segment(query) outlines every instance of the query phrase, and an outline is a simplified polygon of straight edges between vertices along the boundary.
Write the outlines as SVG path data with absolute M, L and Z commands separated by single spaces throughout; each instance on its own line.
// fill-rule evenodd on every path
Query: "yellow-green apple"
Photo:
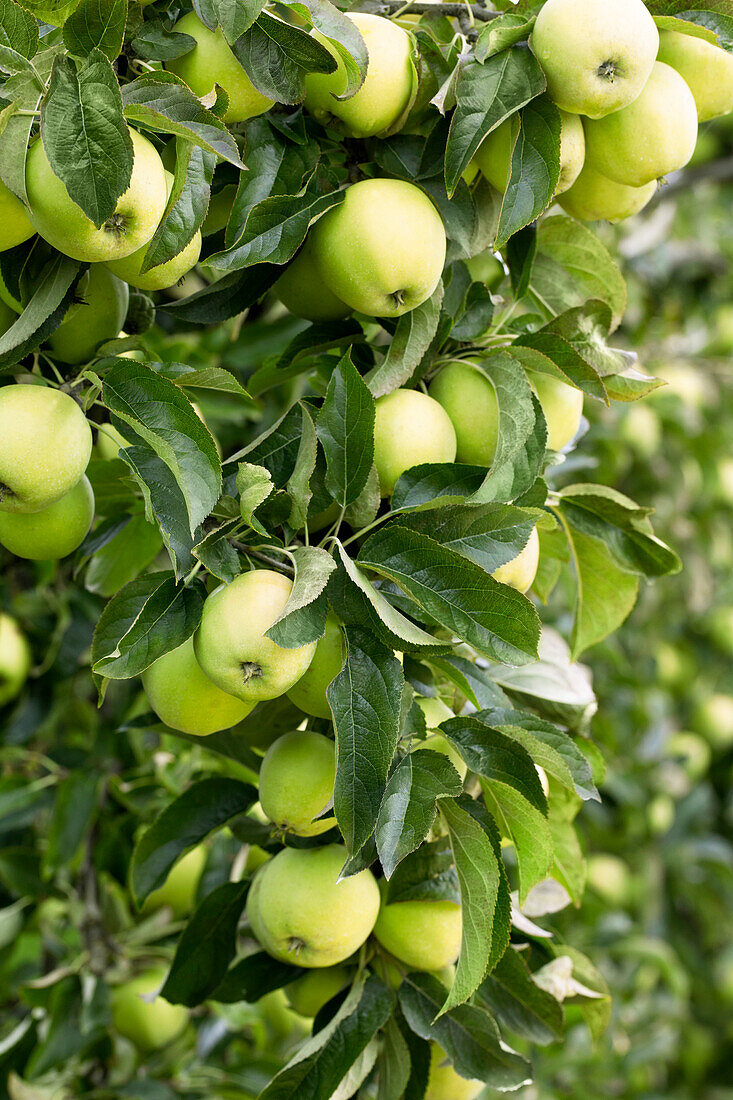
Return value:
M 0 251 L 4 251 L 24 242 L 34 235 L 35 231 L 28 217 L 26 208 L 19 198 L 0 180 Z
M 282 574 L 267 569 L 253 569 L 214 591 L 205 602 L 201 622 L 194 639 L 196 657 L 204 672 L 221 689 L 249 703 L 275 698 L 289 690 L 308 668 L 314 654 L 316 642 L 293 648 L 282 648 L 264 635 L 284 609 L 292 590 L 292 582 Z
M 18 695 L 26 680 L 31 667 L 31 650 L 26 637 L 15 618 L 0 611 L 0 707 L 4 706 Z
M 454 428 L 457 443 L 456 456 L 458 462 L 487 466 L 493 462 L 498 438 L 498 404 L 494 388 L 490 380 L 474 360 L 450 360 L 439 372 L 429 386 L 429 395 L 440 404 L 447 414 Z
M 553 376 L 535 371 L 527 371 L 527 377 L 539 401 L 546 422 L 548 435 L 547 445 L 551 450 L 560 451 L 569 444 L 578 432 L 583 411 L 583 392 Z
M 130 1041 L 140 1052 L 148 1053 L 166 1046 L 182 1033 L 188 1023 L 188 1011 L 184 1006 L 171 1004 L 158 995 L 152 1002 L 143 1000 L 142 995 L 153 993 L 161 987 L 166 977 L 166 969 L 162 966 L 156 966 L 147 969 L 135 977 L 115 987 L 111 994 L 112 1019 L 115 1030 Z
M 210 94 L 217 83 L 229 96 L 229 104 L 223 116 L 224 122 L 240 122 L 265 113 L 275 102 L 260 93 L 252 83 L 228 44 L 220 27 L 210 31 L 194 12 L 190 12 L 177 21 L 173 30 L 194 37 L 196 45 L 190 52 L 178 58 L 166 62 L 166 68 L 181 77 L 199 99 Z
M 76 301 L 71 305 L 58 329 L 48 338 L 47 343 L 51 356 L 60 362 L 77 365 L 89 361 L 100 344 L 117 336 L 123 327 L 129 305 L 129 291 L 127 285 L 103 265 L 94 263 L 82 277 L 76 289 Z
M 709 744 L 701 737 L 691 732 L 681 731 L 672 735 L 667 744 L 667 755 L 679 763 L 690 778 L 696 782 L 700 781 L 709 769 L 712 756 Z
M 346 960 L 363 944 L 373 929 L 379 909 L 380 893 L 372 872 L 367 869 L 339 881 L 340 871 L 347 858 L 346 849 L 338 844 L 305 849 L 285 848 L 256 872 L 247 900 L 247 914 L 254 934 L 261 945 L 274 958 L 309 969 L 333 966 Z
M 606 220 L 612 222 L 622 221 L 634 215 L 643 209 L 655 195 L 658 186 L 656 179 L 641 187 L 631 187 L 612 180 L 602 174 L 586 162 L 575 183 L 559 197 L 559 203 L 568 214 L 582 221 Z
M 346 655 L 345 644 L 342 629 L 335 615 L 329 611 L 327 618 L 323 637 L 318 640 L 313 658 L 310 665 L 304 674 L 287 693 L 290 700 L 305 713 L 315 717 L 330 718 L 331 712 L 326 693 L 330 684 L 343 667 Z
M 489 249 L 482 253 L 465 261 L 467 267 L 473 281 L 482 283 L 490 290 L 501 282 L 505 274 L 502 261 Z
M 261 806 L 267 816 L 283 833 L 290 832 L 300 836 L 315 836 L 327 831 L 335 825 L 335 816 L 320 817 L 333 803 L 336 758 L 334 742 L 320 733 L 308 730 L 302 731 L 297 730 L 282 735 L 268 749 L 262 762 L 259 775 L 259 793 Z
M 482 143 L 474 158 L 483 176 L 502 194 L 508 186 L 511 170 L 511 161 L 514 145 L 514 125 L 511 117 L 489 133 Z M 560 173 L 555 195 L 563 193 L 573 184 L 582 169 L 585 157 L 585 139 L 582 121 L 577 115 L 560 110 L 561 124 Z
M 427 1090 L 425 1094 L 424 1100 L 475 1100 L 485 1088 L 484 1083 L 478 1080 L 469 1080 L 459 1075 L 450 1063 L 444 1050 L 435 1042 L 430 1043 L 430 1066 Z
M 733 111 L 733 56 L 727 51 L 699 37 L 671 30 L 665 30 L 660 33 L 660 44 L 658 60 L 672 67 L 684 78 L 694 97 L 700 123 Z
M 530 588 L 535 578 L 539 562 L 540 545 L 537 529 L 533 528 L 527 543 L 517 556 L 494 571 L 492 575 L 497 581 L 510 586 L 524 593 Z
M 638 98 L 630 105 L 600 119 L 587 121 L 585 125 L 587 161 L 599 172 L 617 182 L 632 187 L 640 187 L 683 167 L 690 161 L 696 145 L 698 128 L 697 110 L 692 93 L 683 78 L 670 66 L 656 61 L 648 81 Z
M 189 637 L 182 645 L 160 657 L 142 673 L 142 682 L 148 702 L 161 721 L 172 729 L 198 736 L 205 736 L 234 726 L 250 713 L 253 705 L 223 691 L 205 675 L 195 656 L 193 638 Z
M 94 494 L 88 478 L 84 475 L 70 491 L 44 509 L 34 512 L 0 512 L 0 543 L 17 557 L 33 560 L 56 560 L 71 554 L 83 541 L 91 527 L 94 515 Z
M 37 232 L 54 247 L 75 259 L 91 262 L 108 261 L 128 255 L 144 245 L 150 240 L 164 212 L 167 199 L 164 168 L 160 157 L 152 142 L 131 129 L 134 159 L 130 184 L 118 201 L 114 212 L 101 227 L 97 228 L 84 212 L 70 197 L 64 184 L 53 172 L 40 139 L 36 140 L 29 150 L 26 165 L 26 186 L 30 208 L 30 220 Z
M 142 908 L 144 914 L 165 907 L 171 908 L 174 918 L 180 919 L 189 915 L 194 910 L 197 891 L 206 860 L 206 849 L 203 844 L 199 844 L 186 853 L 174 864 L 162 886 L 147 896 Z
M 300 252 L 284 271 L 273 288 L 274 292 L 285 307 L 294 315 L 311 321 L 320 322 L 342 319 L 351 313 L 351 309 L 334 294 L 330 290 L 323 281 L 314 265 L 310 237 L 308 237 Z
M 398 960 L 415 970 L 430 971 L 440 970 L 455 963 L 461 947 L 462 921 L 461 905 L 448 900 L 419 900 L 387 903 L 386 898 L 386 884 L 383 879 L 380 885 L 382 903 L 374 929 L 374 935 L 381 946 Z
M 733 742 L 733 695 L 716 692 L 706 696 L 696 708 L 693 717 L 694 729 L 707 738 L 715 749 L 726 750 Z
M 431 296 L 439 283 L 445 261 L 446 245 L 445 229 L 439 213 L 426 194 L 412 183 L 389 179 L 365 179 L 347 188 L 343 202 L 329 210 L 311 229 L 313 259 L 320 276 L 331 291 L 354 310 L 375 317 L 397 317 L 414 309 Z
M 336 125 L 350 137 L 361 138 L 392 132 L 406 116 L 417 92 L 417 73 L 413 59 L 413 44 L 409 33 L 386 17 L 361 13 L 346 13 L 363 38 L 368 52 L 368 66 L 365 80 L 356 94 L 347 99 L 339 98 L 347 88 L 346 68 L 341 57 L 324 36 L 315 31 L 315 36 L 329 49 L 337 63 L 337 69 L 331 74 L 312 73 L 306 76 L 305 108 L 324 125 Z
M 288 1001 L 293 1010 L 303 1017 L 312 1018 L 316 1016 L 320 1009 L 350 983 L 353 972 L 343 965 L 318 969 L 313 969 L 284 988 Z
M 49 387 L 20 384 L 11 384 L 0 389 L 0 512 L 31 512 L 43 509 L 70 491 L 82 476 L 89 462 L 92 443 L 91 429 L 79 405 L 67 394 Z
M 455 716 L 452 710 L 439 697 L 419 697 L 415 700 L 425 716 L 427 731 L 427 737 L 423 740 L 415 740 L 412 750 L 423 749 L 440 752 L 448 758 L 458 772 L 462 779 L 465 779 L 468 769 L 459 752 L 443 735 L 437 728 L 443 722 Z
M 456 457 L 456 434 L 448 414 L 436 400 L 418 390 L 397 389 L 377 399 L 374 434 L 374 459 L 378 473 L 381 495 L 390 497 L 401 474 L 411 467 L 425 463 L 452 463 Z
M 627 864 L 621 859 L 615 855 L 598 853 L 590 856 L 587 861 L 587 875 L 588 885 L 609 904 L 620 906 L 628 903 L 633 887 L 630 871 Z
M 107 460 L 112 460 L 118 458 L 120 449 L 127 447 L 128 443 L 124 438 L 119 430 L 110 423 L 97 427 L 97 434 L 95 448 L 99 458 Z
M 599 118 L 625 107 L 639 96 L 649 77 L 657 55 L 659 36 L 654 20 L 642 0 L 548 0 L 540 10 L 531 38 L 531 47 L 546 75 L 549 94 L 558 106 L 568 112 Z

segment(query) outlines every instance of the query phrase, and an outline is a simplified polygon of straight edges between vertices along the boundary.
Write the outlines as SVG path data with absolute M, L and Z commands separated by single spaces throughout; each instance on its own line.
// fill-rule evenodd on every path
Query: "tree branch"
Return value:
M 404 11 L 405 15 L 411 14 L 418 15 L 436 13 L 444 16 L 460 18 L 471 15 L 476 23 L 488 22 L 498 17 L 501 13 L 489 10 L 481 4 L 474 4 L 453 2 L 445 3 L 440 0 L 418 0 L 408 5 L 406 0 L 365 0 L 359 6 L 361 10 L 374 14 L 389 15 Z

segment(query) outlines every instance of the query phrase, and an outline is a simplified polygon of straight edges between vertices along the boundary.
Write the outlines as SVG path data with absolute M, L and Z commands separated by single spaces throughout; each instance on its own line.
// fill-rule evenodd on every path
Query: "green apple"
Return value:
M 353 972 L 345 966 L 335 966 L 311 970 L 284 988 L 290 1005 L 299 1015 L 309 1018 L 315 1017 L 322 1007 L 326 1004 L 351 982 Z
M 94 263 L 82 277 L 77 287 L 75 303 L 71 305 L 58 329 L 48 338 L 47 343 L 51 356 L 61 362 L 75 365 L 87 362 L 93 357 L 95 349 L 103 342 L 117 337 L 124 324 L 129 304 L 129 291 L 127 285 L 103 265 Z
M 709 769 L 712 757 L 710 746 L 703 738 L 693 733 L 682 731 L 672 735 L 667 744 L 667 755 L 680 763 L 687 775 L 695 782 L 699 782 Z
M 195 907 L 197 891 L 206 860 L 206 849 L 203 844 L 199 844 L 184 855 L 174 864 L 162 886 L 148 895 L 142 908 L 142 913 L 148 913 L 164 907 L 170 908 L 175 918 L 180 919 L 189 915 Z
M 599 118 L 625 107 L 639 96 L 649 77 L 657 55 L 659 36 L 654 20 L 642 0 L 547 0 L 539 12 L 531 38 L 531 47 L 545 73 L 549 94 L 559 107 L 570 113 Z
M 78 404 L 67 394 L 49 387 L 20 384 L 11 385 L 0 388 L 0 512 L 31 512 L 43 509 L 70 491 L 84 473 L 90 458 L 92 442 L 91 429 Z
M 625 906 L 630 900 L 633 886 L 630 872 L 627 864 L 617 856 L 609 854 L 594 854 L 587 859 L 587 880 L 590 887 L 605 901 L 612 905 L 619 906 Z
M 210 200 L 205 220 L 201 228 L 203 237 L 222 231 L 227 226 L 233 206 L 238 187 L 234 184 L 227 184 L 218 191 L 212 194 Z
M 458 462 L 490 467 L 495 454 L 498 436 L 498 404 L 494 388 L 491 381 L 474 360 L 453 360 L 444 365 L 429 386 L 429 395 L 441 405 L 446 412 L 454 428 L 457 443 L 456 458 Z
M 259 775 L 259 793 L 261 806 L 267 816 L 283 833 L 290 832 L 300 836 L 315 836 L 327 831 L 335 825 L 335 817 L 331 814 L 326 817 L 319 816 L 333 805 L 336 758 L 334 742 L 318 732 L 297 730 L 281 736 L 270 746 L 262 762 Z
M 685 166 L 694 154 L 698 130 L 697 110 L 692 93 L 683 78 L 670 66 L 656 61 L 648 81 L 638 98 L 631 104 L 612 114 L 585 124 L 587 161 L 599 172 L 617 182 L 632 187 L 641 187 Z
M 83 541 L 91 527 L 94 516 L 94 494 L 88 478 L 84 474 L 71 490 L 46 508 L 32 513 L 14 512 L 0 512 L 0 543 L 17 557 L 33 560 L 56 560 L 71 554 Z
M 345 961 L 363 944 L 373 929 L 379 910 L 380 898 L 379 889 L 372 873 L 367 869 L 339 881 L 339 875 L 347 857 L 347 850 L 341 845 L 328 845 L 323 847 L 306 849 L 285 848 L 256 872 L 247 900 L 247 915 L 254 933 L 263 948 L 276 959 L 310 969 L 332 966 Z
M 462 914 L 460 905 L 447 900 L 421 900 L 386 903 L 386 884 L 383 879 L 380 885 L 382 903 L 374 929 L 374 935 L 381 946 L 398 960 L 414 970 L 427 971 L 440 970 L 455 963 L 460 951 L 462 930 Z
M 16 620 L 5 612 L 0 612 L 0 707 L 4 706 L 18 695 L 26 680 L 31 667 L 32 659 L 30 647 L 26 637 Z
M 19 198 L 0 180 L 0 252 L 10 249 L 34 236 L 35 231 L 28 217 L 26 208 Z
M 492 289 L 502 281 L 505 275 L 503 262 L 488 248 L 486 251 L 465 261 L 467 267 L 473 281 L 483 283 L 488 289 Z
M 683 78 L 690 88 L 696 103 L 699 123 L 733 112 L 733 56 L 727 51 L 699 37 L 666 29 L 660 33 L 660 44 L 658 60 L 674 68 Z
M 381 495 L 390 497 L 400 476 L 411 467 L 426 463 L 452 463 L 456 457 L 456 434 L 448 414 L 436 400 L 418 390 L 397 389 L 377 399 L 374 435 L 374 459 L 379 477 Z
M 111 994 L 112 1019 L 115 1030 L 131 1042 L 142 1052 L 147 1053 L 164 1047 L 181 1034 L 188 1022 L 188 1011 L 184 1006 L 171 1004 L 158 995 L 151 1003 L 143 1000 L 141 995 L 153 993 L 162 986 L 167 973 L 163 965 L 149 968 L 134 978 L 115 987 Z
M 323 282 L 313 262 L 311 240 L 308 236 L 304 245 L 296 257 L 287 267 L 274 286 L 273 291 L 285 307 L 295 316 L 317 322 L 322 322 L 341 319 L 348 316 L 352 311 Z
M 559 197 L 559 203 L 568 214 L 582 221 L 592 221 L 603 220 L 614 222 L 622 221 L 636 214 L 646 206 L 656 193 L 658 184 L 655 180 L 641 187 L 630 187 L 612 180 L 602 174 L 586 162 L 575 183 Z
M 721 606 L 711 611 L 709 615 L 707 624 L 710 635 L 717 646 L 728 656 L 733 657 L 733 606 Z
M 347 99 L 338 98 L 345 92 L 348 81 L 344 61 L 325 36 L 315 31 L 315 36 L 333 55 L 337 63 L 337 69 L 330 74 L 310 73 L 305 78 L 305 108 L 324 125 L 340 124 L 340 129 L 350 137 L 363 138 L 393 132 L 405 118 L 414 100 L 418 82 L 413 56 L 413 45 L 410 35 L 394 22 L 381 16 L 361 13 L 346 13 L 363 38 L 368 52 L 368 66 L 365 80 L 356 94 Z
M 494 579 L 524 593 L 530 588 L 536 575 L 539 562 L 540 546 L 537 529 L 533 528 L 527 543 L 523 549 L 517 556 L 494 571 L 492 575 Z
M 119 430 L 110 423 L 97 427 L 96 446 L 96 453 L 100 459 L 111 460 L 118 458 L 120 449 L 123 449 L 129 445 Z
M 166 68 L 184 80 L 197 97 L 201 98 L 210 95 L 217 83 L 229 96 L 229 104 L 223 116 L 224 122 L 240 122 L 265 113 L 275 102 L 263 95 L 255 88 L 229 46 L 220 27 L 210 31 L 194 12 L 190 12 L 177 21 L 173 31 L 192 36 L 197 44 L 190 52 L 178 58 L 166 62 Z
M 118 201 L 114 212 L 99 229 L 69 196 L 65 186 L 52 170 L 40 139 L 30 147 L 26 164 L 26 185 L 30 208 L 30 219 L 37 232 L 55 248 L 73 258 L 89 262 L 108 261 L 128 255 L 146 244 L 151 238 L 165 210 L 167 196 L 163 163 L 151 141 L 131 129 L 134 159 L 130 185 Z
M 433 294 L 442 275 L 446 251 L 446 235 L 440 215 L 428 196 L 411 182 L 388 179 L 365 179 L 347 188 L 343 202 L 329 210 L 311 229 L 313 261 L 322 279 L 331 291 L 351 308 L 367 315 L 379 317 L 397 317 L 416 308 Z
M 488 134 L 475 155 L 474 159 L 484 177 L 501 193 L 505 192 L 510 179 L 512 154 L 514 147 L 515 124 L 513 118 L 509 118 Z M 585 139 L 582 121 L 577 115 L 560 110 L 561 122 L 560 170 L 559 180 L 554 195 L 562 194 L 575 182 L 583 166 L 585 155 Z
M 193 639 L 191 636 L 185 643 L 159 658 L 142 673 L 142 682 L 148 702 L 161 721 L 172 729 L 198 736 L 205 736 L 234 726 L 250 713 L 253 705 L 223 691 L 205 675 L 195 656 Z
M 326 619 L 325 632 L 322 638 L 318 640 L 313 658 L 309 667 L 304 674 L 287 693 L 290 700 L 305 713 L 315 717 L 331 719 L 331 712 L 326 693 L 331 682 L 343 668 L 346 655 L 345 644 L 342 629 L 335 615 L 330 611 Z
M 439 697 L 417 697 L 416 701 L 425 716 L 428 736 L 423 740 L 415 740 L 412 751 L 419 749 L 426 749 L 439 752 L 448 757 L 462 779 L 465 779 L 468 769 L 459 752 L 443 735 L 437 728 L 441 723 L 455 716 L 453 711 Z
M 548 449 L 561 452 L 575 437 L 579 429 L 583 408 L 583 392 L 553 376 L 533 371 L 527 371 L 527 377 L 539 401 L 546 421 L 548 435 L 547 442 Z
M 708 739 L 715 749 L 725 750 L 733 744 L 733 696 L 719 692 L 708 695 L 695 710 L 693 722 L 695 730 Z
M 450 1063 L 444 1050 L 435 1042 L 430 1042 L 430 1066 L 428 1084 L 424 1100 L 475 1100 L 485 1087 L 483 1082 L 476 1080 L 469 1080 L 459 1075 Z
M 282 574 L 267 569 L 254 569 L 237 577 L 229 584 L 221 586 L 205 600 L 201 622 L 194 639 L 196 657 L 204 672 L 221 689 L 249 703 L 275 698 L 287 692 L 305 672 L 310 664 L 316 648 L 316 642 L 293 648 L 281 648 L 264 635 L 284 609 L 292 590 L 292 582 Z

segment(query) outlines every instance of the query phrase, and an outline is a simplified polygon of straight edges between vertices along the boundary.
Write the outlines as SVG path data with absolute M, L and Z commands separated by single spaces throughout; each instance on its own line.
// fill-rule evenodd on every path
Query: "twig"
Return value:
M 444 3 L 439 0 L 418 0 L 410 4 L 406 13 L 418 15 L 434 13 L 449 17 L 459 18 L 470 14 L 476 22 L 488 22 L 498 17 L 501 13 L 489 10 L 480 4 Z M 378 14 L 394 14 L 406 8 L 405 0 L 366 0 L 358 6 L 363 10 Z

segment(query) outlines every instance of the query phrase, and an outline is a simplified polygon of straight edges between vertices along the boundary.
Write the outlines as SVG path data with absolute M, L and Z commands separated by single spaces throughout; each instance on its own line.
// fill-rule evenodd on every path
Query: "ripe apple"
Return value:
M 0 543 L 18 558 L 43 561 L 60 559 L 72 553 L 83 541 L 91 527 L 94 516 L 94 494 L 88 478 L 84 474 L 74 487 L 66 494 L 42 510 L 30 513 L 18 512 L 0 512 Z
M 284 988 L 290 1005 L 299 1015 L 309 1018 L 315 1017 L 323 1006 L 327 1003 L 349 984 L 352 978 L 352 971 L 343 965 L 318 969 L 313 969 Z
M 247 914 L 254 933 L 263 948 L 276 959 L 311 969 L 336 965 L 350 957 L 365 941 L 373 929 L 379 909 L 380 899 L 379 889 L 372 873 L 367 869 L 340 881 L 338 876 L 347 857 L 346 849 L 338 844 L 306 849 L 285 848 L 256 872 L 247 900 Z
M 484 1082 L 476 1080 L 468 1080 L 459 1075 L 448 1060 L 444 1050 L 435 1042 L 430 1043 L 430 1067 L 428 1085 L 424 1100 L 475 1100 L 485 1088 Z
M 89 461 L 92 443 L 90 427 L 78 404 L 67 394 L 49 387 L 21 384 L 0 388 L 0 512 L 32 512 L 45 508 L 70 491 L 83 475 Z
M 0 180 L 0 252 L 5 251 L 27 240 L 34 235 L 35 231 L 28 217 L 26 208 L 19 198 Z
M 531 46 L 547 78 L 549 94 L 558 106 L 568 112 L 599 118 L 623 108 L 638 97 L 647 82 L 657 55 L 659 36 L 654 20 L 642 0 L 547 0 L 539 12 L 531 39 Z
M 108 261 L 128 255 L 144 245 L 151 239 L 164 212 L 167 200 L 164 169 L 158 152 L 150 141 L 131 129 L 134 159 L 130 186 L 120 198 L 113 213 L 99 230 L 70 197 L 64 184 L 52 171 L 41 140 L 36 140 L 29 150 L 26 165 L 26 185 L 30 207 L 30 219 L 37 232 L 55 248 L 76 259 L 89 262 Z
M 641 187 L 631 187 L 614 181 L 603 175 L 586 162 L 575 183 L 559 197 L 559 203 L 568 214 L 582 221 L 606 220 L 612 222 L 617 222 L 633 216 L 645 207 L 655 194 L 658 186 L 655 180 Z
M 510 178 L 513 147 L 513 123 L 511 117 L 488 134 L 482 143 L 474 158 L 481 172 L 494 188 L 502 193 L 506 191 Z M 583 166 L 585 155 L 585 139 L 582 121 L 578 116 L 560 110 L 561 122 L 560 170 L 559 180 L 554 195 L 559 195 L 568 189 L 577 178 Z
M 53 358 L 61 362 L 75 365 L 87 362 L 93 357 L 95 349 L 103 342 L 117 337 L 124 324 L 129 304 L 129 291 L 127 285 L 103 265 L 94 263 L 82 277 L 77 287 L 76 300 L 69 308 L 60 326 L 47 340 L 47 345 Z
M 696 103 L 699 123 L 733 111 L 733 56 L 727 51 L 698 37 L 675 31 L 667 30 L 661 32 L 658 60 L 674 68 L 684 79 L 690 88 Z
M 527 543 L 523 549 L 517 556 L 494 571 L 492 575 L 495 580 L 512 587 L 523 593 L 530 588 L 536 575 L 539 562 L 540 547 L 537 529 L 533 528 Z
M 315 717 L 330 718 L 331 712 L 326 693 L 330 684 L 343 667 L 346 655 L 344 639 L 340 624 L 333 613 L 329 613 L 326 620 L 325 632 L 322 638 L 318 640 L 313 658 L 309 667 L 304 674 L 287 693 L 289 699 L 305 713 Z
M 587 121 L 585 125 L 587 161 L 599 172 L 617 182 L 632 187 L 640 187 L 681 168 L 688 163 L 694 152 L 698 130 L 697 110 L 692 93 L 682 77 L 670 66 L 656 61 L 648 81 L 638 98 L 628 106 L 600 119 Z
M 221 689 L 249 703 L 278 697 L 290 689 L 305 672 L 310 664 L 316 647 L 315 643 L 288 649 L 280 647 L 264 635 L 285 607 L 292 589 L 292 582 L 280 573 L 264 569 L 254 569 L 235 578 L 231 583 L 221 586 L 206 599 L 200 625 L 194 639 L 196 657 L 204 672 Z
M 354 310 L 375 317 L 397 317 L 417 307 L 431 296 L 439 283 L 445 261 L 446 239 L 444 227 L 439 213 L 425 193 L 410 182 L 388 179 L 365 179 L 349 187 L 341 204 L 329 210 L 311 229 L 313 259 L 320 276 L 332 292 Z
M 18 314 L 8 305 L 4 301 L 0 301 L 0 335 L 3 335 L 18 319 Z
M 548 434 L 547 443 L 548 448 L 555 451 L 561 451 L 573 440 L 579 430 L 583 407 L 583 392 L 553 376 L 533 371 L 527 371 L 527 377 L 539 401 L 546 421 Z
M 413 466 L 425 463 L 450 463 L 456 459 L 456 434 L 448 414 L 436 400 L 418 390 L 397 389 L 377 399 L 374 435 L 374 459 L 379 477 L 381 495 L 390 497 L 401 474 Z
M 325 285 L 313 262 L 311 240 L 310 235 L 297 256 L 288 266 L 278 280 L 273 289 L 278 298 L 291 314 L 311 321 L 320 322 L 342 319 L 353 311 L 343 302 Z
M 350 137 L 361 138 L 393 132 L 409 111 L 417 90 L 417 73 L 413 59 L 413 47 L 410 35 L 395 23 L 381 16 L 361 13 L 346 13 L 361 34 L 368 51 L 368 66 L 365 80 L 356 94 L 347 99 L 339 99 L 346 89 L 347 77 L 344 62 L 325 37 L 316 31 L 314 36 L 331 51 L 339 67 L 331 74 L 312 73 L 306 76 L 305 108 L 323 125 L 341 124 L 340 129 Z
M 131 1042 L 143 1053 L 161 1049 L 182 1033 L 188 1023 L 188 1011 L 184 1006 L 171 1004 L 159 996 L 149 1003 L 141 999 L 141 995 L 152 993 L 163 985 L 167 971 L 162 965 L 147 969 L 136 977 L 112 989 L 111 1000 L 113 1025 L 117 1032 Z
M 492 289 L 502 281 L 505 274 L 502 261 L 488 248 L 486 251 L 465 261 L 467 267 L 473 281 L 483 283 L 488 289 Z
M 142 673 L 142 682 L 148 702 L 161 721 L 171 728 L 193 735 L 204 736 L 233 727 L 251 711 L 253 705 L 223 691 L 206 676 L 195 657 L 193 637 L 180 646 L 159 658 Z
M 259 792 L 261 806 L 268 818 L 283 832 L 290 832 L 300 836 L 315 836 L 327 831 L 335 825 L 335 816 L 319 817 L 333 803 L 336 757 L 334 742 L 318 732 L 297 730 L 281 736 L 270 746 L 262 762 L 259 775 Z
M 103 431 L 98 426 L 95 448 L 97 456 L 101 459 L 108 460 L 112 460 L 118 458 L 120 449 L 123 449 L 129 445 L 122 435 L 120 431 L 110 423 L 102 425 Z
M 412 751 L 419 749 L 427 749 L 439 752 L 448 757 L 462 779 L 465 779 L 468 769 L 459 752 L 443 735 L 437 728 L 442 722 L 454 717 L 454 713 L 439 697 L 417 697 L 416 702 L 425 715 L 428 736 L 423 740 L 415 740 Z
M 186 853 L 174 864 L 162 886 L 148 895 L 142 907 L 142 913 L 152 912 L 165 906 L 171 909 L 175 918 L 180 919 L 189 915 L 195 907 L 197 890 L 206 861 L 206 849 L 203 844 L 199 844 Z
M 422 900 L 386 903 L 386 884 L 383 879 L 380 885 L 382 903 L 374 929 L 374 935 L 381 946 L 398 960 L 415 970 L 426 971 L 440 970 L 455 963 L 460 951 L 462 927 L 461 905 L 447 900 Z
M 498 403 L 492 383 L 474 360 L 450 360 L 439 372 L 429 386 L 429 393 L 445 410 L 454 428 L 457 442 L 456 457 L 458 462 L 487 466 L 491 465 L 495 454 L 498 436 Z
M 733 695 L 717 692 L 706 696 L 696 709 L 693 717 L 694 729 L 710 741 L 714 749 L 725 750 L 733 743 Z
M 215 84 L 223 88 L 229 98 L 229 104 L 223 116 L 224 122 L 240 122 L 265 113 L 275 102 L 263 95 L 255 88 L 229 46 L 220 27 L 210 31 L 194 12 L 190 12 L 177 21 L 173 31 L 186 34 L 194 38 L 197 44 L 189 53 L 166 62 L 166 68 L 183 79 L 196 96 L 203 98 L 213 91 Z
M 24 634 L 16 620 L 5 612 L 0 612 L 0 707 L 4 706 L 18 695 L 25 682 L 31 667 L 32 660 L 30 646 Z

